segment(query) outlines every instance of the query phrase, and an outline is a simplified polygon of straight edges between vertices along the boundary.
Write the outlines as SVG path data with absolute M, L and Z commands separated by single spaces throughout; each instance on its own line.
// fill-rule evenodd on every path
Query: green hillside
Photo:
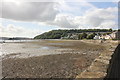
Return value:
M 54 30 L 47 32 L 44 33 L 36 36 L 35 35 L 34 39 L 60 39 L 62 37 L 67 37 L 69 33 L 70 34 L 76 34 L 79 33 L 77 34 L 82 33 L 99 33 L 97 32 L 101 33 L 104 32 L 105 33 L 112 32 L 112 29 L 76 29 L 66 30 L 62 30 L 58 29 L 60 30 Z

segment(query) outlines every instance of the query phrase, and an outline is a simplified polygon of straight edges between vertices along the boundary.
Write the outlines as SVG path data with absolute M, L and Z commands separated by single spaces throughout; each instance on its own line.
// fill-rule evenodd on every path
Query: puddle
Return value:
M 42 47 L 39 49 L 51 49 L 48 47 Z

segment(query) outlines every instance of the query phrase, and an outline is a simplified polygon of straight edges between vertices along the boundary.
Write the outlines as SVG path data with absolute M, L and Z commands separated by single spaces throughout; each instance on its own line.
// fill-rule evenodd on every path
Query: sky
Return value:
M 13 2 L 7 2 L 3 1 L 1 2 L 0 11 L 0 22 L 1 20 L 0 27 L 0 37 L 28 37 L 32 38 L 40 34 L 51 30 L 62 29 L 107 29 L 111 28 L 114 29 L 118 29 L 118 3 L 116 2 L 90 2 L 86 1 L 82 2 L 67 2 L 63 0 L 62 0 L 58 2 L 21 2 L 14 0 L 11 1 Z

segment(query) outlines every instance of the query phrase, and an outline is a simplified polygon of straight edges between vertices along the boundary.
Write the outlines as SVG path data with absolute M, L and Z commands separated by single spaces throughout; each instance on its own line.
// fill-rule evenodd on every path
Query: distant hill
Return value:
M 11 37 L 13 38 L 7 37 L 0 37 L 0 40 L 31 40 L 32 38 L 20 37 Z
M 0 37 L 0 40 L 9 40 L 9 38 L 7 37 Z
M 61 39 L 59 38 L 68 36 L 68 34 L 72 34 L 83 33 L 89 33 L 87 34 L 92 33 L 103 33 L 112 32 L 112 29 L 74 29 L 68 30 L 64 30 L 58 29 L 60 30 L 54 30 L 47 32 L 44 33 L 36 36 L 35 35 L 34 39 Z

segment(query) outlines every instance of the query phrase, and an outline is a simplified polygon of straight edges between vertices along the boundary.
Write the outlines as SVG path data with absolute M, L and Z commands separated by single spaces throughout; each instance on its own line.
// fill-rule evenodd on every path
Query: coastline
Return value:
M 98 43 L 90 42 L 88 40 L 88 44 L 85 40 L 85 42 L 79 41 L 66 40 L 58 41 L 60 40 L 55 41 L 49 40 L 48 42 L 48 40 L 43 43 L 39 43 L 39 45 L 43 45 L 42 44 L 49 46 L 59 47 L 63 49 L 60 54 L 44 55 L 40 56 L 36 56 L 25 58 L 16 58 L 18 57 L 11 58 L 9 57 L 1 62 L 3 62 L 3 77 L 8 78 L 52 78 L 74 78 L 89 67 L 96 58 L 102 53 L 106 53 L 109 47 L 111 47 L 107 45 L 110 44 L 108 45 L 113 45 L 109 43 L 104 44 Z M 64 51 L 65 47 L 66 49 L 70 48 L 72 50 L 67 50 L 66 52 L 68 53 L 64 53 L 65 49 Z M 74 53 L 77 49 L 77 52 L 81 51 L 83 52 L 78 53 Z M 34 44 L 38 44 L 38 42 L 33 42 Z M 64 46 L 59 44 L 63 43 L 64 45 Z M 54 45 L 57 43 L 59 43 L 58 45 Z M 47 44 L 44 44 L 45 43 Z M 53 44 L 50 44 L 51 43 Z M 73 53 L 70 53 L 71 52 Z

